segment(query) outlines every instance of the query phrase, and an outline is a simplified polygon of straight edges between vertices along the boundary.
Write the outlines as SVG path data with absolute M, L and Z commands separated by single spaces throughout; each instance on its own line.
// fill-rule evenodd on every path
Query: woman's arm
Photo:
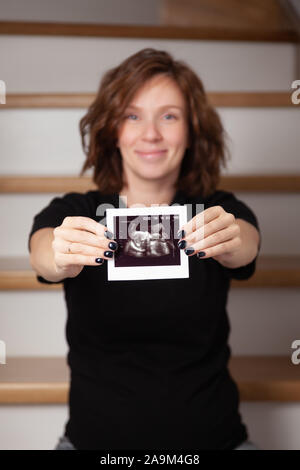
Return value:
M 35 231 L 30 239 L 30 263 L 33 269 L 39 275 L 48 280 L 53 282 L 57 282 L 67 277 L 68 272 L 63 274 L 56 271 L 56 266 L 54 260 L 54 253 L 52 247 L 52 242 L 54 238 L 53 233 L 54 228 L 50 227 L 46 227 Z
M 117 250 L 117 243 L 107 237 L 107 227 L 91 218 L 83 216 L 66 216 L 63 220 L 61 225 L 54 228 L 48 227 L 41 228 L 32 234 L 29 247 L 30 255 L 30 262 L 32 267 L 37 273 L 48 281 L 59 282 L 66 278 L 73 278 L 79 275 L 85 266 L 96 266 L 103 265 L 105 259 L 109 259 L 113 254 L 113 250 Z
M 254 225 L 239 217 L 235 218 L 233 213 L 225 211 L 223 207 L 219 205 L 210 207 L 195 216 L 185 225 L 181 227 L 185 234 L 185 245 L 180 247 L 182 250 L 186 245 L 185 251 L 187 255 L 194 255 L 203 250 L 201 258 L 203 260 L 211 257 L 227 268 L 238 268 L 247 265 L 253 261 L 257 255 L 260 245 L 260 236 L 259 232 Z
M 232 268 L 236 268 L 247 265 L 249 263 L 257 256 L 260 239 L 260 236 L 258 231 L 253 225 L 246 221 L 242 219 L 237 218 L 236 221 L 240 228 L 241 246 L 230 254 L 226 253 L 213 257 L 225 267 Z

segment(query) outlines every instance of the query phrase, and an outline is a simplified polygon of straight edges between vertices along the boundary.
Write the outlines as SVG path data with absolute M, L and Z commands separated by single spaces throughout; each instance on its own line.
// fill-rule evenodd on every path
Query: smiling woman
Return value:
M 174 80 L 162 73 L 151 78 L 146 83 L 135 95 L 133 100 L 125 111 L 125 117 L 119 127 L 117 144 L 122 156 L 124 184 L 121 195 L 126 195 L 127 200 L 145 200 L 145 191 L 151 196 L 151 200 L 161 197 L 162 188 L 173 188 L 178 178 L 181 163 L 188 144 L 188 126 L 186 116 L 186 108 L 184 96 Z M 130 109 L 135 110 L 130 115 Z
M 239 412 L 239 391 L 229 372 L 230 349 L 228 342 L 230 328 L 226 305 L 231 278 L 248 279 L 254 272 L 258 249 L 258 221 L 250 208 L 231 193 L 217 189 L 222 164 L 226 161 L 225 133 L 219 116 L 209 103 L 201 80 L 184 61 L 177 61 L 166 51 L 144 48 L 104 74 L 94 101 L 80 122 L 81 139 L 86 156 L 82 171 L 93 167 L 93 179 L 98 189 L 85 194 L 71 193 L 56 198 L 36 216 L 29 237 L 38 232 L 32 240 L 32 261 L 41 282 L 63 282 L 68 312 L 66 331 L 69 348 L 68 360 L 71 370 L 69 405 L 70 416 L 60 445 L 78 449 L 215 449 L 247 449 L 254 446 L 247 441 L 248 434 Z M 192 210 L 192 217 L 181 229 L 179 246 L 158 223 L 149 229 L 134 225 L 125 244 L 104 240 L 107 233 L 99 220 L 99 208 L 120 206 L 120 197 L 127 198 L 128 203 L 188 205 Z M 154 258 L 164 261 L 172 253 L 189 263 L 189 277 L 172 279 L 138 279 L 110 282 L 107 273 L 98 262 L 115 254 L 107 249 L 126 251 L 138 261 Z M 199 214 L 194 210 L 199 203 L 205 209 Z M 179 256 L 183 247 L 189 259 Z
M 208 101 L 201 78 L 183 61 L 175 61 L 167 52 L 146 48 L 124 60 L 121 64 L 105 73 L 102 79 L 95 99 L 80 123 L 82 144 L 87 157 L 81 171 L 81 175 L 89 168 L 94 167 L 93 181 L 104 194 L 117 193 L 126 197 L 131 204 L 136 203 L 163 203 L 172 201 L 177 190 L 184 191 L 189 197 L 201 194 L 205 197 L 213 193 L 220 180 L 221 166 L 225 167 L 229 154 L 225 140 L 226 134 L 218 114 Z

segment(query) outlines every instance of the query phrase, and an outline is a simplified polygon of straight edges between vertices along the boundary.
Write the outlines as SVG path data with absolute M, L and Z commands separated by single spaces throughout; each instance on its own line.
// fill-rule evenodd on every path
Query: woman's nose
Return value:
M 156 140 L 161 138 L 161 134 L 157 125 L 155 122 L 150 122 L 146 123 L 144 128 L 143 131 L 143 137 L 147 139 L 154 139 Z

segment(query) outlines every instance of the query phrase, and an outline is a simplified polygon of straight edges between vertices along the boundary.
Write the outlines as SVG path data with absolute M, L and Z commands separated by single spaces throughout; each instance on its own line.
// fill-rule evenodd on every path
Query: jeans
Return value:
M 59 441 L 57 445 L 54 450 L 76 450 L 76 449 L 70 441 L 67 436 L 63 436 L 59 438 Z M 245 441 L 233 450 L 260 450 L 252 441 L 248 440 L 246 441 Z

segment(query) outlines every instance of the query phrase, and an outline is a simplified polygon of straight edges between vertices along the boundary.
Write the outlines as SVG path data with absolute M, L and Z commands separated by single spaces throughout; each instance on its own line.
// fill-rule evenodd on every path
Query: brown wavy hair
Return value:
M 79 123 L 82 145 L 86 158 L 81 170 L 80 177 L 88 169 L 93 167 L 93 181 L 101 192 L 105 194 L 120 193 L 123 187 L 122 157 L 117 146 L 117 134 L 125 109 L 141 86 L 148 80 L 156 75 L 161 74 L 169 76 L 177 83 L 186 100 L 189 138 L 190 146 L 185 151 L 175 189 L 184 191 L 190 197 L 201 195 L 206 198 L 216 190 L 220 180 L 220 166 L 226 167 L 229 154 L 227 145 L 225 141 L 227 134 L 222 125 L 219 115 L 209 102 L 201 80 L 193 70 L 183 61 L 175 60 L 168 52 L 149 48 L 145 48 L 130 56 L 116 67 L 108 70 L 101 79 L 96 97 Z

